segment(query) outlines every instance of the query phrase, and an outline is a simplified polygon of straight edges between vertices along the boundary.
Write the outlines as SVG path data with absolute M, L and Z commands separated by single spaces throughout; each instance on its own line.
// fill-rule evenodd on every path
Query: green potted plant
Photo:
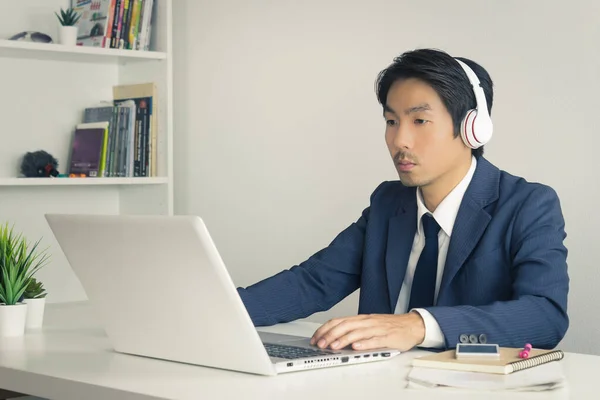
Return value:
M 74 8 L 68 8 L 64 11 L 61 7 L 60 12 L 60 16 L 56 11 L 55 14 L 57 17 L 60 24 L 59 29 L 59 43 L 66 45 L 76 45 L 78 30 L 77 23 L 81 15 L 76 12 Z
M 27 304 L 22 301 L 31 277 L 46 264 L 48 257 L 44 251 L 38 251 L 39 240 L 32 247 L 21 234 L 15 234 L 13 228 L 5 224 L 0 227 L 0 336 L 20 336 L 24 334 L 27 312 Z
M 26 288 L 24 292 L 24 298 L 23 302 L 27 305 L 27 313 L 25 329 L 38 329 L 42 327 L 45 307 L 46 296 L 47 294 L 42 282 L 37 280 L 32 276 L 29 280 Z

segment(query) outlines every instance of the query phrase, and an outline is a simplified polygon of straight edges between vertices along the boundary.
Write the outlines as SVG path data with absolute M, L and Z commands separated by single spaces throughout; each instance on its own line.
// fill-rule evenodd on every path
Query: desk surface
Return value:
M 55 399 L 67 400 L 126 399 L 284 399 L 346 399 L 391 396 L 404 399 L 428 399 L 432 398 L 461 399 L 481 398 L 482 393 L 445 389 L 405 389 L 411 358 L 427 353 L 418 350 L 405 353 L 387 361 L 358 365 L 291 373 L 273 377 L 266 377 L 189 365 L 116 353 L 112 349 L 107 337 L 94 319 L 87 303 L 48 304 L 44 330 L 37 332 L 30 332 L 21 338 L 0 338 L 0 388 Z M 587 398 L 597 391 L 596 371 L 600 366 L 600 357 L 596 356 L 568 353 L 562 363 L 568 382 L 568 389 L 551 393 L 510 393 L 510 399 L 557 398 Z M 303 321 L 259 329 L 261 330 L 310 336 L 317 326 Z M 486 399 L 507 398 L 507 393 L 485 394 Z

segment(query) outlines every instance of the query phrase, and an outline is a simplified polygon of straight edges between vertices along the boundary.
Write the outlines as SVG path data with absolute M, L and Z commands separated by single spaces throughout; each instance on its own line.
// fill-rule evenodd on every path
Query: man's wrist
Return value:
M 409 314 L 412 319 L 410 326 L 410 331 L 414 339 L 415 347 L 423 343 L 425 339 L 426 333 L 425 322 L 423 318 L 419 312 L 413 310 Z
M 416 312 L 419 314 L 423 321 L 425 329 L 425 333 L 424 338 L 422 342 L 418 344 L 419 347 L 430 348 L 443 348 L 445 345 L 445 336 L 440 326 L 435 318 L 427 309 L 419 308 L 415 308 L 410 312 Z

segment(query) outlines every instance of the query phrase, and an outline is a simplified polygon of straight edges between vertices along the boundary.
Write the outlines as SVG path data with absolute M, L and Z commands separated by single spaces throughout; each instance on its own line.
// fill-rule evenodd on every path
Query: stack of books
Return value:
M 417 389 L 425 389 L 446 388 L 481 391 L 540 391 L 561 390 L 566 386 L 566 379 L 560 362 L 564 357 L 563 351 L 558 349 L 532 349 L 529 357 L 525 359 L 519 358 L 519 352 L 523 349 L 501 347 L 499 359 L 470 359 L 463 360 L 455 358 L 455 350 L 450 350 L 413 359 L 411 370 L 407 377 L 408 388 Z
M 69 164 L 69 175 L 80 177 L 152 177 L 157 176 L 156 166 L 157 152 L 157 103 L 156 86 L 153 82 L 128 85 L 113 86 L 113 100 L 85 108 L 83 113 L 82 122 L 75 127 L 72 140 Z
M 150 50 L 154 0 L 74 0 L 74 10 L 81 15 L 77 23 L 78 31 L 77 44 L 83 46 L 138 50 Z

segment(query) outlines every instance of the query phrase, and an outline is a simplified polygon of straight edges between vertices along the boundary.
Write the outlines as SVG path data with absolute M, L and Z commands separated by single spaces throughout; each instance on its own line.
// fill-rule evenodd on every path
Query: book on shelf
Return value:
M 142 84 L 118 85 L 113 87 L 113 100 L 109 102 L 103 102 L 95 106 L 85 107 L 83 114 L 83 123 L 92 123 L 103 122 L 108 123 L 107 136 L 104 146 L 103 160 L 105 167 L 99 177 L 144 177 L 157 176 L 156 164 L 157 160 L 157 115 L 156 111 L 157 97 L 156 85 L 152 83 L 140 83 Z
M 100 177 L 104 175 L 106 166 L 105 161 L 106 157 L 106 143 L 108 136 L 108 122 L 96 122 L 92 123 L 82 123 L 77 125 L 73 137 L 71 148 L 71 153 L 69 163 L 69 174 L 84 175 L 88 177 Z
M 158 102 L 157 97 L 157 89 L 155 83 L 151 82 L 145 83 L 125 85 L 118 85 L 113 87 L 113 98 L 116 104 L 120 104 L 126 101 L 133 101 L 135 104 L 135 112 L 134 135 L 131 141 L 133 148 L 132 152 L 133 162 L 133 176 L 157 176 L 157 121 L 158 117 L 157 106 Z
M 81 16 L 77 23 L 78 31 L 77 44 L 83 46 L 150 51 L 150 43 L 154 11 L 154 0 L 72 0 L 73 7 Z

